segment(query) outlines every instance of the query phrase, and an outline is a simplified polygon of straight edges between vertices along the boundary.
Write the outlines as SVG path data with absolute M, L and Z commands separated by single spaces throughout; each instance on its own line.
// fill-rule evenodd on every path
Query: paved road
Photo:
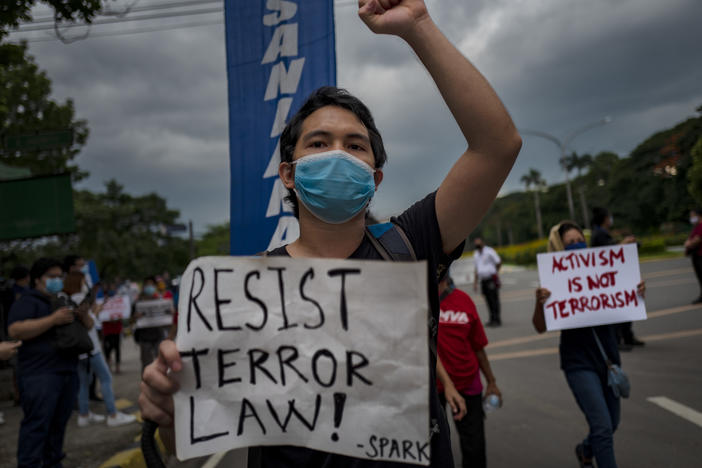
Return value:
M 622 355 L 623 366 L 632 381 L 632 396 L 622 404 L 622 422 L 615 436 L 615 447 L 619 464 L 623 467 L 698 467 L 702 437 L 702 360 L 702 306 L 690 306 L 690 301 L 698 295 L 697 283 L 687 258 L 642 263 L 641 269 L 648 286 L 647 300 L 648 320 L 634 324 L 635 333 L 646 341 L 646 346 Z M 558 365 L 558 334 L 535 335 L 530 323 L 537 277 L 535 270 L 514 269 L 504 273 L 502 295 L 504 326 L 486 331 L 490 340 L 488 353 L 504 397 L 504 407 L 489 416 L 486 422 L 489 464 L 493 467 L 559 467 L 576 466 L 572 448 L 586 433 L 586 422 L 576 405 Z M 116 453 L 130 448 L 139 434 L 138 425 L 112 429 L 100 425 L 77 429 L 74 417 L 69 425 L 66 448 L 69 455 L 65 468 L 99 466 Z M 136 401 L 139 366 L 136 348 L 130 339 L 125 339 L 124 374 L 115 377 L 116 394 L 128 405 Z M 8 423 L 0 427 L 0 467 L 15 466 L 16 432 L 22 412 L 2 402 L 0 409 L 4 411 Z M 238 457 L 232 453 L 190 463 L 187 467 L 238 468 Z M 470 293 L 470 264 L 455 269 L 454 276 L 461 287 Z M 474 296 L 482 318 L 487 316 L 485 305 L 480 296 Z M 658 405 L 648 399 L 663 396 Z M 104 412 L 98 404 L 93 409 Z

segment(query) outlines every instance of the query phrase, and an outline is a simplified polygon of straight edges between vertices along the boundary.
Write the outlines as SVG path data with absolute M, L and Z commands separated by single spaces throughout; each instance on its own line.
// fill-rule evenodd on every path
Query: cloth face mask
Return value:
M 345 152 L 339 150 L 335 150 L 303 157 L 291 163 L 296 166 L 295 175 L 295 191 L 299 199 L 308 210 L 317 218 L 327 223 L 334 224 L 341 224 L 353 218 L 367 206 L 375 192 L 374 169 L 359 159 Z

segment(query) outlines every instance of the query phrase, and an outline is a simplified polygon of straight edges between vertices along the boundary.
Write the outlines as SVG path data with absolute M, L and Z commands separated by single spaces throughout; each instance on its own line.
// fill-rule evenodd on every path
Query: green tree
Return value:
M 688 186 L 688 191 L 698 206 L 702 205 L 702 137 L 700 137 L 694 146 L 691 151 L 692 163 L 691 167 L 687 174 Z
M 530 168 L 529 172 L 521 177 L 521 182 L 524 183 L 528 192 L 531 187 L 535 187 L 532 191 L 534 198 L 537 232 L 540 239 L 544 237 L 542 219 L 539 196 L 539 192 L 546 187 L 546 182 L 542 177 L 540 172 L 536 169 Z
M 136 279 L 169 271 L 173 277 L 183 272 L 189 260 L 189 247 L 186 239 L 168 234 L 167 226 L 175 225 L 180 213 L 168 207 L 166 200 L 154 193 L 138 196 L 125 193 L 123 187 L 113 179 L 105 183 L 105 192 L 95 193 L 84 190 L 74 192 L 76 233 L 37 240 L 23 240 L 0 243 L 0 252 L 11 252 L 9 256 L 3 258 L 4 268 L 20 263 L 29 265 L 41 255 L 61 258 L 70 253 L 76 253 L 95 260 L 102 277 L 112 278 L 118 276 Z
M 197 243 L 196 247 L 198 256 L 217 255 L 227 255 L 230 251 L 230 224 L 228 222 L 220 224 L 209 225 L 206 232 Z
M 27 44 L 18 45 L 8 44 L 0 44 L 0 61 L 3 65 L 0 69 L 0 136 L 5 138 L 9 135 L 24 135 L 63 130 L 70 130 L 73 135 L 73 143 L 51 149 L 10 151 L 5 147 L 0 154 L 0 162 L 13 166 L 27 167 L 34 175 L 55 174 L 65 172 L 70 172 L 74 182 L 86 177 L 87 173 L 71 163 L 87 140 L 88 134 L 87 122 L 83 120 L 76 120 L 73 102 L 70 98 L 63 104 L 50 99 L 51 83 L 45 72 L 39 69 L 32 56 L 27 53 Z
M 62 22 L 74 22 L 80 20 L 90 23 L 102 7 L 101 0 L 3 0 L 0 4 L 0 41 L 8 34 L 9 30 L 18 26 L 23 22 L 28 22 L 32 20 L 31 9 L 36 3 L 43 3 L 51 7 L 54 11 L 54 16 L 57 21 Z

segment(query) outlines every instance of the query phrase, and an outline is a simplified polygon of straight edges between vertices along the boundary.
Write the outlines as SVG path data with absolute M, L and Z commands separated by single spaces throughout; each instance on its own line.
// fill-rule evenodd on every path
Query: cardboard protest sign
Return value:
M 544 307 L 544 316 L 548 330 L 555 330 L 576 328 L 647 319 L 644 301 L 637 293 L 637 286 L 641 281 L 636 243 L 623 245 L 537 254 L 538 271 L 541 287 L 551 290 L 551 295 Z
M 124 295 L 118 295 L 111 297 L 107 297 L 97 302 L 102 302 L 102 308 L 98 316 L 99 322 L 121 320 L 129 317 L 131 312 L 131 303 L 129 297 Z
M 427 319 L 428 309 L 426 264 L 324 259 L 205 257 L 192 261 L 182 278 L 179 308 L 177 346 L 183 358 L 184 370 L 179 373 L 180 391 L 174 395 L 177 458 L 184 459 L 247 446 L 284 445 L 301 446 L 361 458 L 429 464 L 429 360 Z
M 173 321 L 173 301 L 170 299 L 156 299 L 152 300 L 137 301 L 135 304 L 135 313 L 144 315 L 137 319 L 135 326 L 138 328 L 145 328 L 171 325 Z

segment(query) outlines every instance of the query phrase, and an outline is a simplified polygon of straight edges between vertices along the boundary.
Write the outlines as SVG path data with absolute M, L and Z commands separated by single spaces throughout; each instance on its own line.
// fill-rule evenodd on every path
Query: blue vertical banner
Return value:
M 290 207 L 283 201 L 288 192 L 278 177 L 279 156 L 279 138 L 286 123 L 311 93 L 320 86 L 336 84 L 336 65 L 333 0 L 225 0 L 226 43 L 229 107 L 230 164 L 231 168 L 231 221 L 230 250 L 232 255 L 251 255 L 295 240 L 299 234 L 299 227 Z

